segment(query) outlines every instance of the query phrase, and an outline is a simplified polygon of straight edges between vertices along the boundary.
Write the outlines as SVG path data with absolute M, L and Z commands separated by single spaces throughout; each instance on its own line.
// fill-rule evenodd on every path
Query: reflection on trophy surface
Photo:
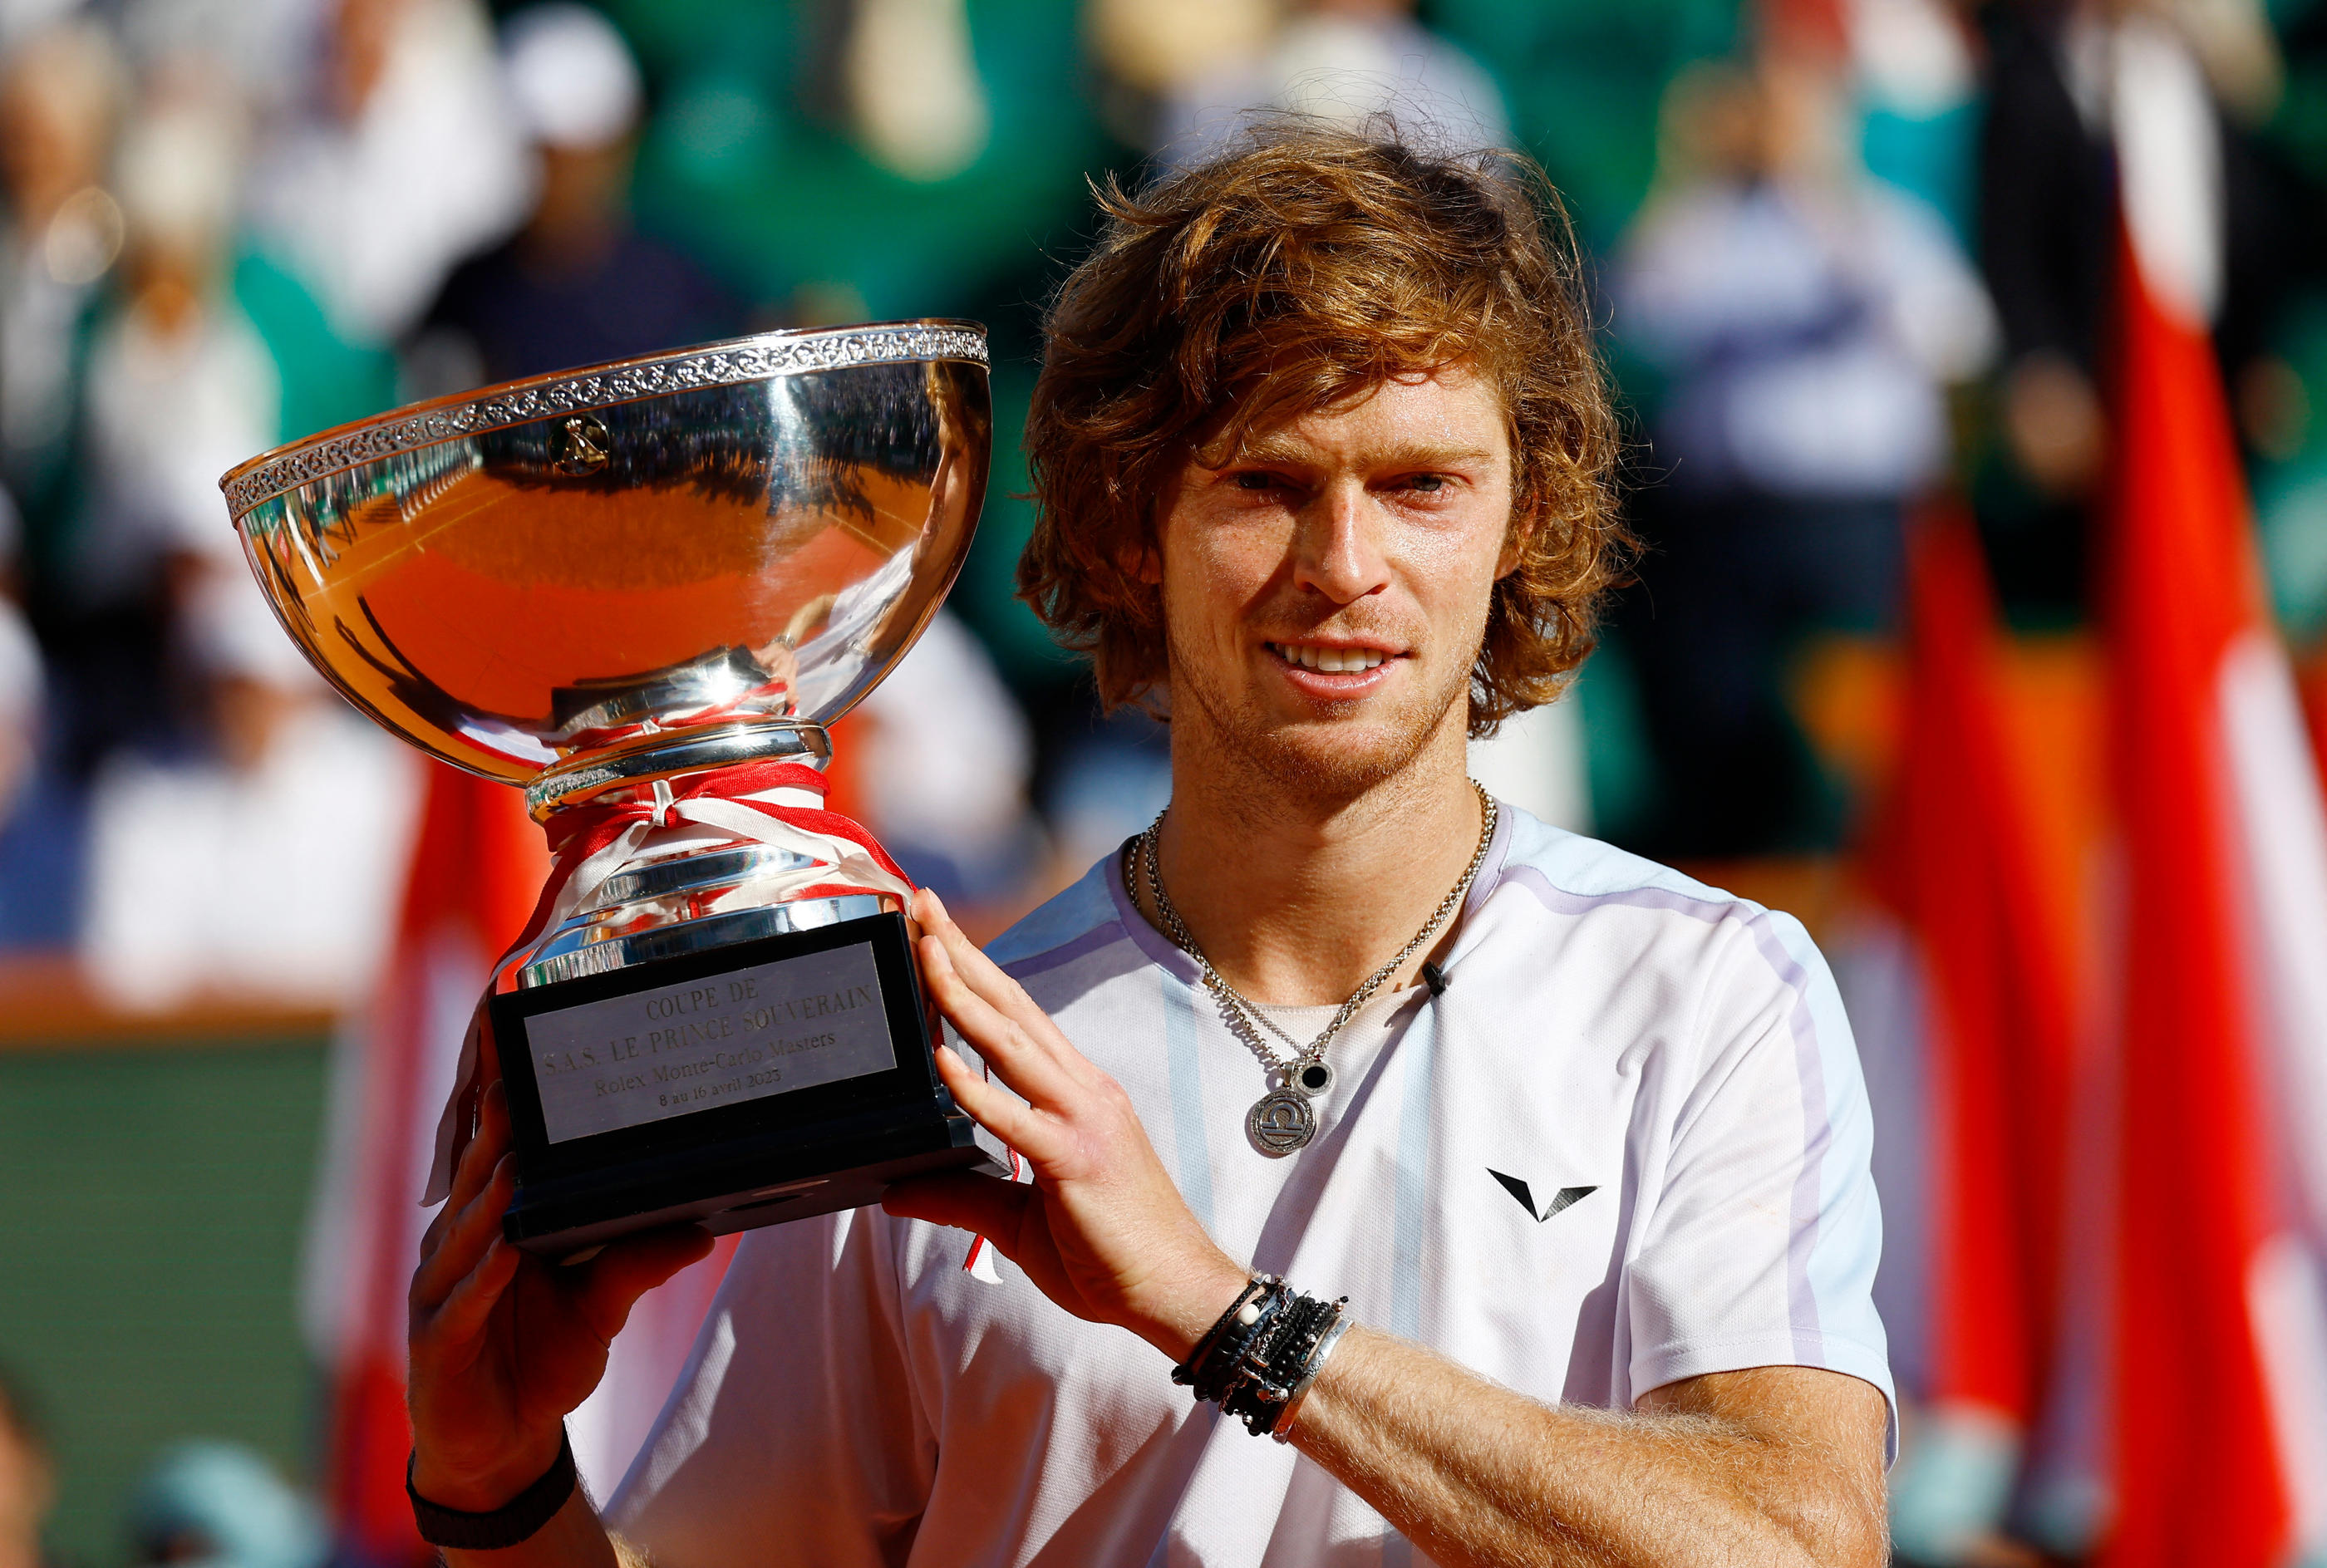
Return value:
M 903 1173 L 989 1158 L 936 1078 L 903 918 L 911 886 L 863 828 L 822 808 L 825 726 L 868 692 L 911 647 L 952 583 L 970 541 L 986 481 L 991 436 L 984 331 L 967 322 L 925 322 L 746 339 L 522 381 L 403 409 L 254 458 L 221 481 L 252 566 L 289 635 L 351 702 L 395 733 L 453 764 L 523 787 L 556 857 L 540 909 L 495 975 L 492 1035 L 517 1128 L 520 1190 L 507 1224 L 513 1241 L 564 1252 L 652 1224 L 693 1219 L 725 1230 L 867 1202 Z

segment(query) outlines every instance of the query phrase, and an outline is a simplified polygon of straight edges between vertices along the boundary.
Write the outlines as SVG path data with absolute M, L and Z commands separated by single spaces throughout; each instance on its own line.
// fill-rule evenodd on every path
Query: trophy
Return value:
M 725 1232 L 871 1203 L 892 1181 L 939 1169 L 1003 1170 L 1007 1153 L 957 1106 L 933 1069 L 937 1021 L 920 987 L 906 914 L 912 886 L 862 826 L 823 807 L 827 732 L 911 648 L 952 584 L 971 538 L 986 481 L 992 432 L 984 330 L 935 320 L 762 335 L 537 378 L 416 405 L 287 444 L 237 467 L 220 481 L 250 565 L 286 632 L 347 700 L 397 735 L 454 766 L 521 787 L 555 853 L 553 873 L 528 931 L 496 967 L 488 1006 L 511 1120 L 518 1186 L 503 1226 L 511 1243 L 549 1255 L 575 1255 L 627 1232 L 687 1221 Z

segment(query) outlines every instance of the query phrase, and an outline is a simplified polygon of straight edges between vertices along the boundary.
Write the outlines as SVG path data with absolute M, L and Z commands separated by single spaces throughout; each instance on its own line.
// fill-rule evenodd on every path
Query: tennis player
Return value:
M 1056 299 L 1026 438 L 1041 510 L 1021 588 L 1064 640 L 1091 653 L 1102 695 L 1168 714 L 1174 794 L 1158 820 L 983 953 L 926 893 L 918 901 L 924 979 L 962 1043 L 939 1058 L 952 1094 L 1022 1156 L 1022 1178 L 932 1177 L 864 1209 L 749 1234 L 656 1432 L 602 1514 L 575 1486 L 561 1420 L 591 1389 L 633 1299 L 708 1246 L 692 1234 L 640 1238 L 569 1271 L 519 1255 L 497 1237 L 511 1184 L 497 1088 L 413 1282 L 411 1386 L 415 1509 L 457 1568 L 917 1564 L 1880 1564 L 1891 1383 L 1870 1290 L 1880 1244 L 1864 1085 L 1832 979 L 1797 922 L 1494 802 L 1465 777 L 1465 739 L 1557 694 L 1581 661 L 1623 541 L 1611 499 L 1613 424 L 1564 232 L 1541 180 L 1519 165 L 1294 123 L 1132 196 L 1111 195 L 1104 236 Z

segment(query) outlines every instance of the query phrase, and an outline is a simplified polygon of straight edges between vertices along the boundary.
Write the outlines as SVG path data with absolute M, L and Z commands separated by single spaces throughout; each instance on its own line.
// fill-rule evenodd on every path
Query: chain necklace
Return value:
M 1134 882 L 1141 873 L 1170 939 L 1195 961 L 1227 1023 L 1261 1061 L 1274 1086 L 1247 1112 L 1247 1134 L 1257 1151 L 1275 1158 L 1289 1154 L 1310 1143 L 1317 1129 L 1313 1097 L 1329 1092 L 1335 1077 L 1323 1057 L 1332 1041 L 1354 1015 L 1404 964 L 1432 938 L 1463 902 L 1491 844 L 1500 817 L 1496 801 L 1473 780 L 1482 808 L 1482 832 L 1467 867 L 1419 930 L 1398 952 L 1369 975 L 1339 1008 L 1323 1031 L 1304 1047 L 1228 982 L 1201 951 L 1163 884 L 1157 847 L 1164 813 L 1132 844 L 1126 874 Z M 1289 1058 L 1282 1057 L 1261 1033 L 1263 1029 L 1294 1050 Z

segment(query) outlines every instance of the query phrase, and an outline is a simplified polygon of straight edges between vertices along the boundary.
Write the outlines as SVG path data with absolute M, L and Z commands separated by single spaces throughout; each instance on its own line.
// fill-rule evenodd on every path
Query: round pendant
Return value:
M 1247 1115 L 1248 1136 L 1257 1151 L 1272 1157 L 1282 1157 L 1301 1149 L 1312 1140 L 1316 1129 L 1314 1111 L 1307 1097 L 1289 1088 L 1272 1090 L 1253 1105 Z
M 1313 1097 L 1321 1097 L 1330 1092 L 1334 1083 L 1334 1071 L 1322 1059 L 1303 1064 L 1290 1075 L 1292 1085 L 1305 1096 Z

